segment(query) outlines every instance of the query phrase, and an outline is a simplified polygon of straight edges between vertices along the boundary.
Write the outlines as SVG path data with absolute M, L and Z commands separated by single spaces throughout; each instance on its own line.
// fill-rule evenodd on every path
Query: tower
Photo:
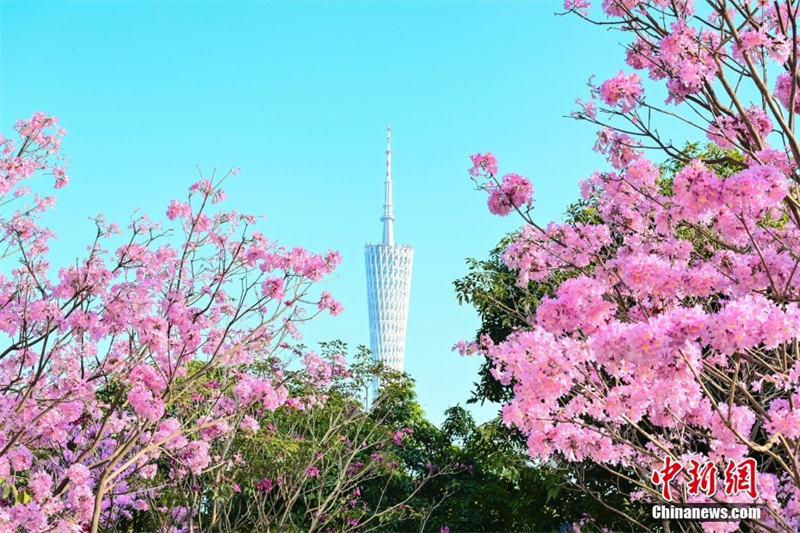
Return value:
M 380 219 L 383 223 L 383 238 L 381 243 L 365 245 L 368 305 L 370 332 L 370 344 L 374 360 L 381 361 L 394 370 L 402 371 L 404 367 L 404 356 L 413 255 L 412 245 L 394 244 L 394 219 L 392 202 L 391 143 L 391 125 L 387 129 L 386 169 L 384 211 Z M 373 394 L 378 390 L 375 382 Z

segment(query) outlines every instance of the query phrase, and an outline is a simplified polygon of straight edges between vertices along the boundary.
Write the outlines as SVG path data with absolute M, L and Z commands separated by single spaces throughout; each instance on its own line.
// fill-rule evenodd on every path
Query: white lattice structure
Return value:
M 387 133 L 387 168 L 386 172 L 384 213 L 380 220 L 383 222 L 383 241 L 378 244 L 367 244 L 365 250 L 369 320 L 370 326 L 370 342 L 373 358 L 382 361 L 391 368 L 400 371 L 404 369 L 404 356 L 413 255 L 413 247 L 409 245 L 398 245 L 394 243 L 393 223 L 395 219 L 392 209 L 391 142 L 391 127 Z

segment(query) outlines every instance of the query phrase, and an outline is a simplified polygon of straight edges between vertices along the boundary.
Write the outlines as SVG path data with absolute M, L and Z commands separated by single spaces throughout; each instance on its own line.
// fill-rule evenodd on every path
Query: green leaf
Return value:
M 19 504 L 25 504 L 29 503 L 32 499 L 32 495 L 28 492 L 27 488 L 22 490 L 16 496 L 15 501 Z

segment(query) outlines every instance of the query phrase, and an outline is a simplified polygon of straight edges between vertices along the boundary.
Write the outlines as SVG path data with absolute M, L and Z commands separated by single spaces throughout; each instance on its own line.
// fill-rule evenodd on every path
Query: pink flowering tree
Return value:
M 187 199 L 170 203 L 164 224 L 142 215 L 134 218 L 125 230 L 96 216 L 96 234 L 85 256 L 59 268 L 48 263 L 48 246 L 55 233 L 41 223 L 41 214 L 55 202 L 30 190 L 45 190 L 40 177 L 51 174 L 58 189 L 69 182 L 59 153 L 62 134 L 56 119 L 37 112 L 30 120 L 17 122 L 18 140 L 0 136 L 0 241 L 0 437 L 0 531 L 98 531 L 143 510 L 166 486 L 203 473 L 221 471 L 219 443 L 253 427 L 252 410 L 273 411 L 323 400 L 326 383 L 342 366 L 304 351 L 294 356 L 289 343 L 300 336 L 298 325 L 322 312 L 338 313 L 341 306 L 326 293 L 315 291 L 314 286 L 340 262 L 338 253 L 314 254 L 301 248 L 283 249 L 253 229 L 257 218 L 216 207 L 226 197 L 220 186 L 230 174 L 201 180 L 190 187 Z M 286 383 L 300 371 L 314 379 L 314 393 L 297 395 Z M 185 523 L 181 508 L 173 510 L 176 523 Z
M 593 23 L 618 29 L 626 39 L 625 69 L 600 84 L 589 83 L 590 96 L 572 116 L 599 126 L 596 150 L 606 155 L 610 166 L 581 183 L 580 217 L 541 226 L 532 217 L 533 187 L 516 174 L 500 174 L 492 154 L 474 155 L 471 176 L 489 195 L 488 208 L 497 215 L 519 214 L 524 223 L 502 255 L 524 291 L 547 291 L 530 309 L 509 309 L 525 323 L 498 343 L 487 338 L 460 346 L 463 352 L 479 351 L 489 359 L 495 379 L 512 389 L 502 417 L 525 435 L 531 456 L 565 462 L 591 462 L 633 487 L 629 498 L 648 501 L 763 503 L 761 519 L 746 522 L 757 531 L 796 531 L 800 525 L 800 343 L 800 214 L 798 196 L 800 146 L 794 132 L 799 103 L 797 3 L 731 0 L 693 2 L 685 0 L 604 0 L 598 10 L 584 0 L 566 0 L 566 10 Z M 755 487 L 727 486 L 751 460 L 756 464 Z M 664 124 L 686 133 L 689 144 L 672 142 L 658 131 Z M 706 522 L 707 530 L 734 531 L 742 523 Z M 691 483 L 702 473 L 720 489 L 704 491 Z M 642 529 L 652 529 L 620 508 L 614 510 Z M 670 462 L 682 467 L 664 480 Z M 701 140 L 714 143 L 707 151 L 696 149 Z M 646 73 L 652 82 L 645 84 L 638 73 Z

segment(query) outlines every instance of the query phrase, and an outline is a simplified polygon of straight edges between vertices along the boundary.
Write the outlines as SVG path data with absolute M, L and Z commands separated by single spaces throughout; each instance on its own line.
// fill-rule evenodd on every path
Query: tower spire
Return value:
M 387 127 L 386 173 L 385 184 L 385 194 L 384 213 L 380 220 L 384 222 L 383 233 L 383 245 L 394 246 L 393 222 L 395 218 L 393 214 L 392 197 L 391 157 L 391 124 L 389 123 Z

